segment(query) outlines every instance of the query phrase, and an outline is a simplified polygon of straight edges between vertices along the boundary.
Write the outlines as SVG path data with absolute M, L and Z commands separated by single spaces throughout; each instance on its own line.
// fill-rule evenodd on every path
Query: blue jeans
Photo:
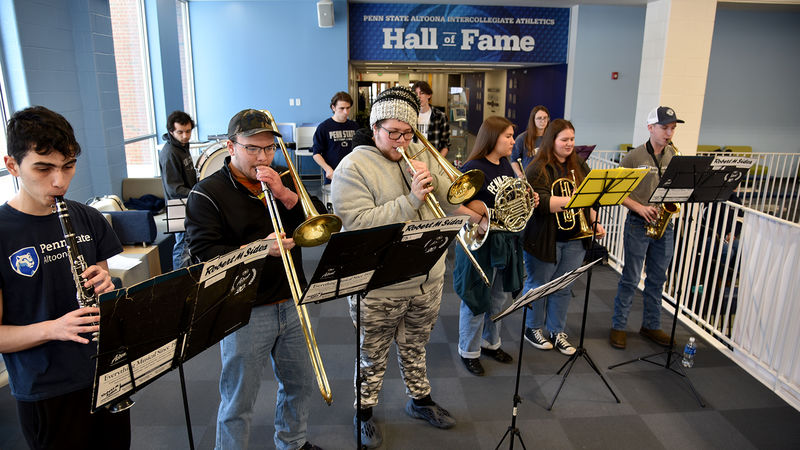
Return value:
M 175 242 L 172 255 L 173 266 L 172 270 L 177 270 L 183 267 L 187 267 L 189 264 L 189 254 L 184 232 L 174 232 Z
M 248 445 L 253 408 L 260 387 L 262 373 L 267 361 L 271 360 L 273 371 L 278 384 L 276 408 L 274 422 L 274 444 L 277 449 L 297 449 L 305 443 L 310 397 L 315 390 L 312 384 L 314 376 L 299 319 L 291 299 L 278 304 L 260 306 L 253 308 L 249 324 L 224 338 L 221 343 L 222 369 L 219 386 L 221 399 L 218 414 L 216 436 L 216 449 L 245 449 Z
M 490 296 L 490 307 L 488 312 L 478 315 L 474 315 L 469 307 L 462 301 L 460 306 L 459 321 L 459 338 L 458 353 L 465 358 L 479 358 L 482 348 L 495 350 L 501 347 L 500 332 L 500 323 L 492 321 L 491 317 L 501 312 L 506 302 L 510 297 L 510 293 L 503 291 L 503 269 L 495 269 Z
M 633 296 L 637 290 L 643 266 L 645 267 L 645 277 L 643 296 L 643 314 L 642 327 L 649 329 L 661 329 L 661 303 L 663 287 L 666 280 L 668 268 L 673 255 L 674 239 L 673 225 L 670 223 L 661 239 L 655 240 L 645 235 L 645 220 L 630 211 L 625 222 L 624 237 L 624 268 L 618 285 L 618 289 L 614 302 L 614 313 L 612 319 L 612 328 L 618 330 L 625 330 Z
M 556 263 L 544 262 L 524 251 L 524 260 L 527 277 L 523 289 L 523 293 L 538 287 L 579 267 L 583 261 L 586 251 L 583 246 L 582 239 L 565 242 L 556 242 Z M 532 305 L 532 313 L 526 316 L 526 327 L 537 329 L 543 328 L 553 335 L 564 331 L 569 302 L 571 298 L 571 284 L 544 298 L 534 301 Z

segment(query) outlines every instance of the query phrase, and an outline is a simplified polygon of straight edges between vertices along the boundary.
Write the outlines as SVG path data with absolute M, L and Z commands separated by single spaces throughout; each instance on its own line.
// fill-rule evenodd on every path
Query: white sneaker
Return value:
M 544 337 L 542 329 L 535 329 L 528 327 L 524 331 L 525 340 L 527 341 L 536 348 L 542 350 L 549 350 L 553 348 L 553 344 L 546 338 Z
M 576 352 L 576 348 L 570 344 L 567 340 L 567 333 L 562 332 L 550 336 L 556 349 L 561 353 L 568 356 L 572 355 Z

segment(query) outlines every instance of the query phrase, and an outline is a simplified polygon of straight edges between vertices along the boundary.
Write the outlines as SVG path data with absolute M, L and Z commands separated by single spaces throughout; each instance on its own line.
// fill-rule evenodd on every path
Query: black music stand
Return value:
M 239 249 L 206 262 L 161 275 L 128 288 L 109 292 L 100 297 L 100 330 L 92 404 L 93 412 L 119 399 L 137 392 L 171 370 L 179 368 L 189 445 L 194 447 L 183 369 L 183 363 L 249 322 L 252 303 L 261 275 L 261 268 L 271 240 L 259 240 Z
M 650 198 L 651 203 L 671 202 L 676 203 L 712 202 L 726 201 L 736 188 L 754 162 L 752 158 L 719 155 L 721 156 L 674 156 L 665 170 L 660 183 Z M 676 300 L 674 307 L 673 320 L 668 348 L 662 351 L 642 356 L 609 366 L 608 370 L 637 361 L 641 361 L 661 366 L 660 362 L 651 359 L 663 354 L 664 358 L 663 368 L 682 377 L 702 408 L 706 406 L 680 363 L 680 354 L 674 350 L 676 328 L 680 315 L 680 308 Z
M 355 337 L 357 412 L 356 413 L 358 430 L 356 448 L 361 449 L 361 421 L 357 413 L 361 409 L 361 387 L 363 380 L 360 370 L 361 303 L 367 292 L 429 273 L 469 218 L 465 216 L 400 223 L 333 234 L 299 303 L 318 303 L 357 294 Z
M 598 169 L 590 171 L 573 194 L 572 198 L 563 209 L 569 209 L 591 207 L 597 210 L 597 217 L 599 217 L 600 207 L 619 205 L 638 185 L 647 173 L 646 169 L 615 168 L 606 170 Z M 579 344 L 575 351 L 556 373 L 559 374 L 566 368 L 560 384 L 547 410 L 551 410 L 575 362 L 580 357 L 584 358 L 589 365 L 600 378 L 618 403 L 621 402 L 589 355 L 588 351 L 584 346 L 585 328 L 588 309 L 589 293 L 591 285 L 592 271 L 590 266 L 587 278 Z M 596 233 L 596 221 L 592 230 L 589 254 L 592 254 Z
M 567 273 L 543 285 L 529 291 L 519 297 L 505 310 L 491 318 L 495 322 L 509 315 L 518 309 L 523 308 L 522 324 L 514 393 L 513 399 L 512 416 L 511 423 L 495 449 L 499 449 L 506 437 L 510 436 L 509 448 L 513 450 L 515 436 L 519 440 L 524 449 L 525 447 L 520 431 L 516 426 L 518 405 L 522 400 L 519 394 L 519 387 L 521 372 L 521 365 L 523 353 L 525 325 L 527 313 L 527 307 L 533 302 L 549 295 L 563 288 L 568 286 L 588 269 L 601 260 L 599 258 L 591 263 L 585 265 Z

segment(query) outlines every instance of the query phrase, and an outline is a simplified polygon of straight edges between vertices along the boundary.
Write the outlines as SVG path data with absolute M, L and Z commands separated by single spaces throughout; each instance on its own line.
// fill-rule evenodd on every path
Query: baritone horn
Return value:
M 458 170 L 437 150 L 430 143 L 416 128 L 413 128 L 414 134 L 423 146 L 423 150 L 409 157 L 403 153 L 405 159 L 413 159 L 424 151 L 429 151 L 451 182 L 448 192 L 447 199 L 451 204 L 458 205 L 471 198 L 480 190 L 484 183 L 485 176 L 481 171 L 474 169 L 467 172 L 463 173 Z
M 302 289 L 290 251 L 284 247 L 281 238 L 285 233 L 274 196 L 266 183 L 261 182 L 262 189 L 266 197 L 266 203 L 274 231 L 277 235 L 276 242 L 278 246 L 292 296 L 304 335 L 310 359 L 321 394 L 328 405 L 332 404 L 332 393 L 326 374 L 306 306 L 299 303 L 302 296 Z M 292 164 L 282 138 L 275 134 L 276 138 L 286 159 L 290 174 L 295 185 L 298 197 L 307 219 L 297 227 L 292 238 L 301 246 L 310 246 L 319 245 L 329 240 L 332 233 L 337 232 L 341 229 L 341 221 L 337 216 L 330 214 L 318 214 L 315 209 Z M 276 127 L 274 119 L 269 111 L 262 110 L 269 117 L 272 128 Z
M 576 210 L 571 209 L 562 211 L 555 213 L 556 221 L 558 229 L 563 230 L 570 230 L 574 228 L 577 222 L 579 228 L 578 233 L 569 240 L 577 240 L 592 237 L 593 233 L 591 228 L 587 224 L 582 208 Z M 573 193 L 577 189 L 576 184 L 574 170 L 571 170 L 572 178 L 571 180 L 565 177 L 559 178 L 552 183 L 551 188 L 551 196 L 557 196 L 572 197 Z
M 276 134 L 275 137 L 277 142 L 280 147 L 286 161 L 297 195 L 305 216 L 306 220 L 296 228 L 293 234 L 294 241 L 301 247 L 311 247 L 320 245 L 325 243 L 329 240 L 332 233 L 339 232 L 342 227 L 342 221 L 338 216 L 331 214 L 319 214 L 313 204 L 296 171 L 282 137 Z M 275 132 L 279 133 L 276 127 L 276 123 L 271 113 L 267 110 L 260 110 L 267 115 Z

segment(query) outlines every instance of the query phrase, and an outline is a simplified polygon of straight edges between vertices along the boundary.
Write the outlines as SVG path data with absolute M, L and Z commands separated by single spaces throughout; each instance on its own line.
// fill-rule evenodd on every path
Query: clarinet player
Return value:
M 90 415 L 91 395 L 97 347 L 91 340 L 92 333 L 100 330 L 95 316 L 100 310 L 96 307 L 79 308 L 76 298 L 76 287 L 59 219 L 52 211 L 55 196 L 64 196 L 75 173 L 77 158 L 81 150 L 71 126 L 62 115 L 37 105 L 20 111 L 12 116 L 7 125 L 7 153 L 4 162 L 8 170 L 19 181 L 19 192 L 0 208 L 0 249 L 7 264 L 0 264 L 0 347 L 9 372 L 11 391 L 17 402 L 21 429 L 31 449 L 124 449 L 130 447 L 130 415 L 128 411 L 113 414 L 104 409 Z M 85 288 L 92 286 L 97 294 L 113 290 L 106 259 L 122 251 L 121 244 L 105 219 L 94 209 L 79 203 L 67 201 L 81 253 L 89 267 L 79 275 Z

